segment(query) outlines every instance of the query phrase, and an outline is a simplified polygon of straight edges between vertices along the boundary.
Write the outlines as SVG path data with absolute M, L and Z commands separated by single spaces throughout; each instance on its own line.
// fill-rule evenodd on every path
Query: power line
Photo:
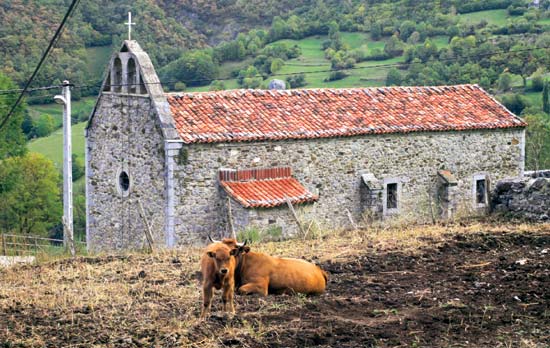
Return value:
M 19 104 L 35 77 L 38 73 L 43 63 L 47 57 L 50 51 L 56 42 L 62 31 L 68 18 L 70 17 L 76 6 L 79 0 L 73 0 L 62 21 L 60 25 L 56 31 L 53 38 L 50 41 L 48 46 L 46 50 L 42 56 L 38 64 L 33 73 L 25 85 L 18 98 L 8 113 L 4 118 L 0 124 L 0 130 L 2 129 L 9 119 Z
M 25 100 L 34 100 L 44 98 L 46 98 L 50 96 L 52 97 L 55 95 L 51 95 L 50 94 L 46 95 L 34 96 L 26 97 Z M 11 109 L 11 106 L 5 105 L 0 105 L 0 108 L 7 109 Z
M 30 93 L 35 91 L 48 90 L 54 89 L 62 87 L 61 85 L 50 85 L 52 86 L 36 87 L 38 88 L 27 89 L 26 93 Z M 23 89 L 13 89 L 9 90 L 0 90 L 0 95 L 6 95 L 19 93 L 25 90 Z

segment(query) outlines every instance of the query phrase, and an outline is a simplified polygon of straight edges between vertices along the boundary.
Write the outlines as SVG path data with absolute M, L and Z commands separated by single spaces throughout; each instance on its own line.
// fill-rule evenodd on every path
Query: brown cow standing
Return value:
M 248 246 L 238 244 L 235 239 L 224 239 L 223 243 L 227 244 L 229 247 L 238 249 L 235 255 L 237 262 L 235 274 L 239 294 L 250 294 L 255 293 L 266 296 L 270 293 L 278 294 L 283 293 L 294 292 L 308 294 L 319 294 L 324 293 L 328 279 L 328 275 L 318 266 L 306 261 L 300 259 L 273 257 L 262 253 L 252 252 Z
M 244 244 L 237 244 L 233 239 L 232 242 L 222 243 L 224 242 L 215 242 L 207 246 L 207 247 L 201 258 L 201 264 L 203 295 L 203 307 L 201 313 L 203 319 L 210 310 L 213 294 L 213 288 L 222 289 L 223 310 L 235 313 L 234 302 L 233 302 L 235 282 L 234 281 L 234 273 L 236 265 L 235 254 L 239 251 L 238 247 L 244 247 Z

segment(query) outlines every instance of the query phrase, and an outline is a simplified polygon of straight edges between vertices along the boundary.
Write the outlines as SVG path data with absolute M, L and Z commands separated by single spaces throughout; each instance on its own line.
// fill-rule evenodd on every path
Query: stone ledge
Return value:
M 0 267 L 9 267 L 18 264 L 31 264 L 35 262 L 35 257 L 33 256 L 0 256 Z

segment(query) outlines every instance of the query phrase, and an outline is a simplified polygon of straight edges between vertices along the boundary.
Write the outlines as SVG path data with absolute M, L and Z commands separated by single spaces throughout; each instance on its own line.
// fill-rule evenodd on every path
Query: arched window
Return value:
M 127 65 L 128 76 L 127 83 L 127 87 L 128 93 L 136 93 L 137 87 L 136 82 L 137 84 L 136 73 L 136 66 L 135 62 L 133 58 L 129 58 Z
M 120 58 L 116 57 L 114 61 L 113 68 L 113 91 L 116 92 L 121 92 L 122 78 L 122 64 Z
M 139 80 L 139 94 L 146 94 L 147 92 L 147 88 L 146 90 L 145 84 L 143 80 L 143 78 L 140 73 Z
M 107 92 L 111 90 L 111 79 L 110 74 L 107 74 L 106 80 L 105 83 L 103 90 L 103 91 L 107 91 Z

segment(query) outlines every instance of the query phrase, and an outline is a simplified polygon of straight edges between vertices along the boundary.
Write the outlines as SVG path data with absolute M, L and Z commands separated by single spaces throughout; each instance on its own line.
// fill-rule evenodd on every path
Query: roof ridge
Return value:
M 165 93 L 165 96 L 170 97 L 190 97 L 201 96 L 208 97 L 232 95 L 236 94 L 241 96 L 249 93 L 253 95 L 263 95 L 269 92 L 272 96 L 281 95 L 295 95 L 303 93 L 316 92 L 322 93 L 327 92 L 337 93 L 340 94 L 347 91 L 354 92 L 385 90 L 397 90 L 409 92 L 416 90 L 414 89 L 429 90 L 436 90 L 451 89 L 455 90 L 474 89 L 484 90 L 477 84 L 460 84 L 458 85 L 444 85 L 422 86 L 392 86 L 370 87 L 358 87 L 336 88 L 305 88 L 280 90 L 272 89 L 236 89 L 216 91 L 207 91 L 189 92 L 185 91 L 177 92 L 169 92 Z

